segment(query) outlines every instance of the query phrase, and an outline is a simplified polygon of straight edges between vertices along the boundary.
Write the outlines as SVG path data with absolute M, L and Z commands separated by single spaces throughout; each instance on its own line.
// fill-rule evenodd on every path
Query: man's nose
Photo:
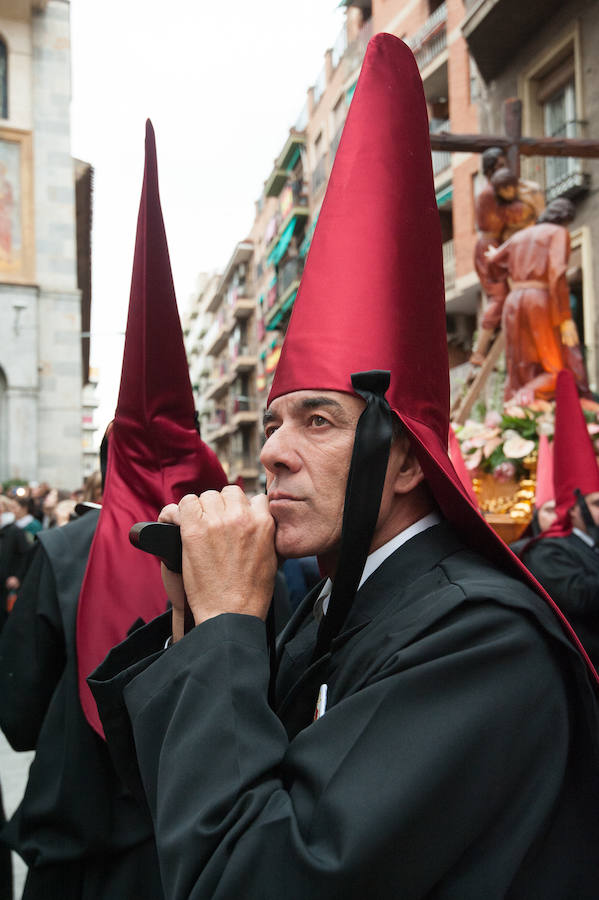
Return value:
M 282 468 L 288 469 L 292 471 L 297 469 L 301 463 L 297 452 L 296 443 L 293 438 L 293 429 L 281 424 L 267 439 L 260 454 L 260 460 L 265 469 L 273 473 Z

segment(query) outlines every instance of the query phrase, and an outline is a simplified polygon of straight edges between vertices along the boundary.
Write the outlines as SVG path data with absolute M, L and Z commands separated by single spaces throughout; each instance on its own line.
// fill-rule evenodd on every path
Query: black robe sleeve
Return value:
M 528 552 L 524 554 L 523 560 L 526 565 L 566 614 L 577 617 L 599 616 L 599 555 L 595 555 L 593 549 L 582 546 L 573 551 L 572 541 L 582 543 L 576 536 L 567 538 L 541 539 L 534 543 Z
M 252 900 L 387 897 L 418 898 L 436 889 L 436 897 L 504 897 L 522 860 L 522 849 L 548 820 L 563 778 L 569 742 L 567 699 L 559 667 L 526 618 L 484 603 L 464 615 L 458 610 L 403 652 L 390 652 L 360 689 L 349 693 L 290 741 L 283 724 L 267 703 L 269 668 L 264 624 L 253 616 L 220 615 L 195 628 L 173 647 L 125 669 L 126 645 L 115 649 L 89 682 L 116 733 L 120 708 L 136 747 L 121 748 L 131 766 L 135 754 L 153 818 L 166 896 L 171 900 L 244 897 Z M 453 893 L 440 889 L 451 872 Z
M 54 691 L 64 669 L 66 658 L 64 639 L 53 574 L 42 547 L 38 544 L 34 550 L 30 567 L 18 594 L 18 598 L 0 637 L 0 726 L 14 750 L 22 751 L 35 749 L 41 727 Z

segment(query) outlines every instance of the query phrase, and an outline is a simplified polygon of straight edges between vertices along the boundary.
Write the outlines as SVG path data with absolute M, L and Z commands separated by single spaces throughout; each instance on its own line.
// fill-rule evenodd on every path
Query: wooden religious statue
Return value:
M 478 236 L 474 253 L 474 265 L 484 291 L 490 301 L 503 301 L 507 292 L 507 285 L 489 277 L 487 251 L 491 247 L 497 247 L 518 230 L 535 223 L 545 204 L 542 192 L 536 183 L 520 179 L 507 167 L 505 153 L 500 147 L 486 149 L 482 156 L 482 168 L 487 182 L 475 199 L 475 217 Z
M 480 365 L 485 354 L 489 339 L 500 322 L 505 335 L 507 372 L 504 400 L 525 404 L 537 399 L 550 399 L 554 397 L 557 374 L 564 367 L 573 371 L 581 396 L 590 396 L 587 376 L 576 327 L 571 315 L 566 273 L 570 252 L 570 237 L 566 226 L 574 219 L 574 206 L 568 199 L 556 199 L 540 216 L 537 223 L 518 231 L 498 248 L 489 248 L 486 253 L 488 264 L 487 274 L 492 283 L 505 284 L 509 276 L 509 291 L 503 300 L 498 292 L 485 311 L 478 343 L 471 360 L 474 365 Z

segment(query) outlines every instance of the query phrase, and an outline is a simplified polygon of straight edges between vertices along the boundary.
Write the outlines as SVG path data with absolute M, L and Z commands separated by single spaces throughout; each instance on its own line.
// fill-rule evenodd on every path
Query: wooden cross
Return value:
M 481 153 L 490 148 L 497 147 L 505 150 L 510 168 L 516 176 L 520 176 L 520 156 L 566 157 L 585 158 L 599 158 L 599 140 L 590 139 L 543 137 L 521 137 L 522 101 L 514 97 L 504 102 L 505 135 L 457 134 L 441 132 L 430 135 L 431 149 L 435 151 Z
M 504 150 L 509 167 L 516 177 L 520 176 L 520 155 L 529 156 L 588 158 L 599 158 L 599 141 L 591 139 L 573 139 L 549 137 L 528 138 L 522 136 L 521 122 L 522 118 L 522 101 L 516 98 L 505 100 L 504 107 L 504 120 L 505 134 L 497 135 L 436 133 L 429 136 L 432 151 L 481 153 L 493 147 L 498 147 Z M 460 423 L 464 422 L 505 346 L 504 338 L 501 332 L 489 349 L 485 361 L 478 371 L 468 379 L 466 392 L 459 399 L 452 410 L 452 419 Z

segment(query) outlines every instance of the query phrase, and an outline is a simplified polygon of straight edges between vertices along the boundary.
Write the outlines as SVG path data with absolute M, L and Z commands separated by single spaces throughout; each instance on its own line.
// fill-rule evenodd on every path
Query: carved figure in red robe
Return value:
M 566 225 L 574 219 L 574 207 L 569 200 L 559 199 L 552 202 L 541 215 L 537 224 L 519 231 L 497 249 L 488 251 L 490 276 L 498 281 L 510 277 L 510 289 L 503 304 L 490 304 L 483 317 L 481 334 L 490 333 L 501 323 L 506 337 L 507 376 L 504 399 L 522 403 L 532 402 L 535 398 L 550 399 L 554 397 L 557 373 L 566 367 L 573 372 L 581 395 L 590 395 L 588 381 L 576 327 L 571 315 L 566 274 L 570 251 L 570 238 Z M 472 361 L 477 364 L 477 347 Z
M 505 155 L 500 148 L 491 148 L 482 154 L 482 164 L 487 183 L 475 199 L 475 221 L 479 234 L 474 253 L 474 265 L 484 291 L 490 302 L 502 303 L 507 293 L 506 281 L 498 281 L 490 276 L 486 253 L 489 247 L 497 247 L 518 230 L 534 223 L 544 208 L 544 198 L 537 183 L 518 179 L 507 167 Z

